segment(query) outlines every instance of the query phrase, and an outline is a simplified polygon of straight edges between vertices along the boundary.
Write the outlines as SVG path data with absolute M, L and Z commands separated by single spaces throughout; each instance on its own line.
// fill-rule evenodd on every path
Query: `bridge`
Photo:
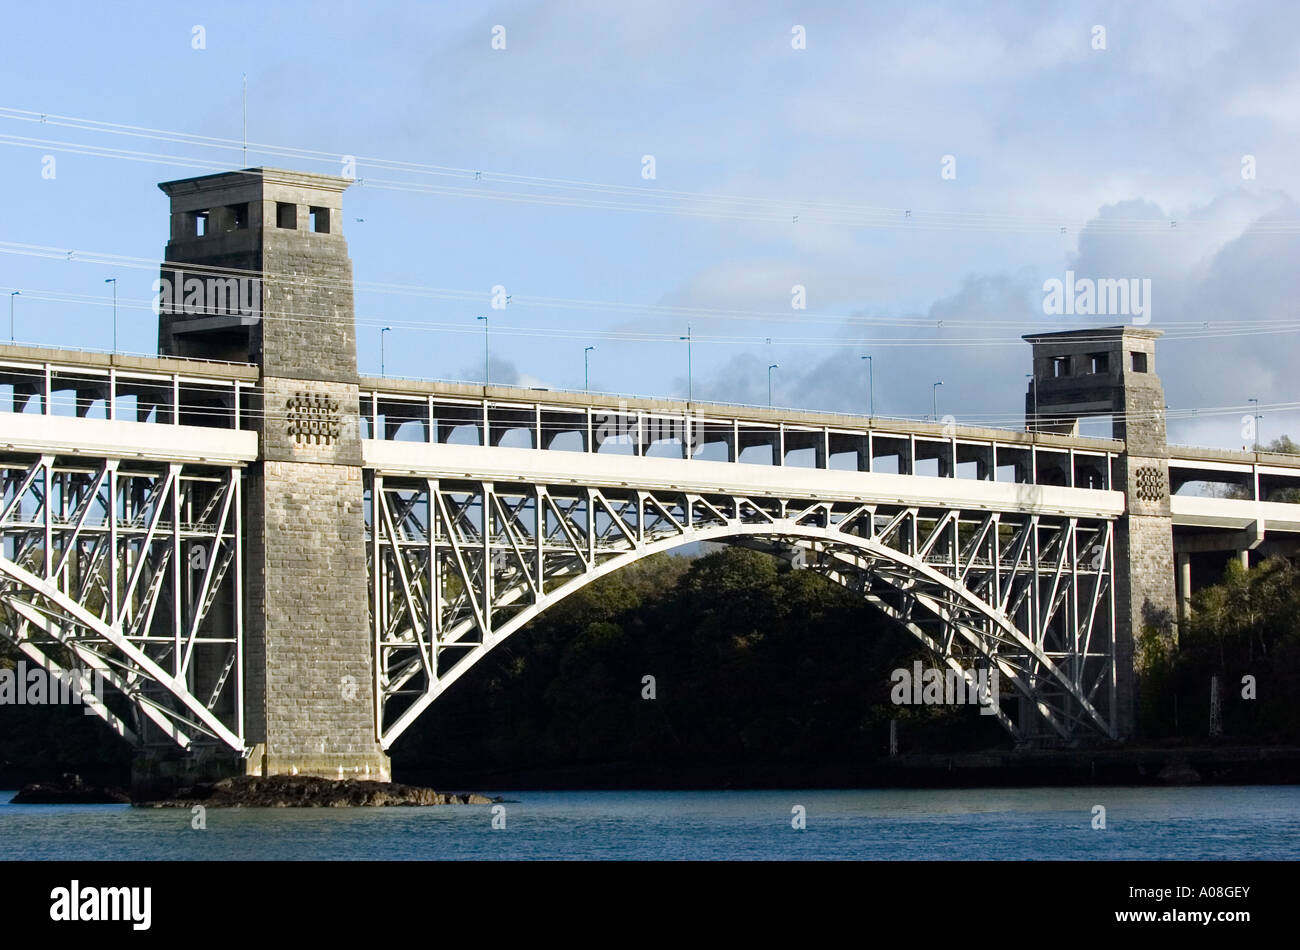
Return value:
M 90 707 L 138 750 L 142 774 L 238 772 L 388 779 L 388 748 L 488 652 L 573 591 L 640 558 L 704 541 L 756 546 L 844 586 L 958 672 L 997 669 L 1003 687 L 993 715 L 1019 741 L 1071 743 L 1130 739 L 1135 725 L 1134 639 L 1146 628 L 1175 637 L 1195 581 L 1215 577 L 1225 558 L 1297 553 L 1300 519 L 1300 457 L 1168 446 L 1152 329 L 1122 326 L 1035 335 L 1025 431 L 490 385 L 364 377 L 357 373 L 350 262 L 340 224 L 346 179 L 273 169 L 249 169 L 162 184 L 171 201 L 171 234 L 161 266 L 158 357 L 0 345 L 0 635 L 49 672 L 102 677 L 113 693 Z M 1112 439 L 1080 437 L 1080 419 L 1110 416 Z

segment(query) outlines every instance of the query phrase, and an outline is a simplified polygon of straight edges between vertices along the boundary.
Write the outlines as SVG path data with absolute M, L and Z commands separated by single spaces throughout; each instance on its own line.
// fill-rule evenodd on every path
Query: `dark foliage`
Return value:
M 17 786 L 30 781 L 72 772 L 113 784 L 124 784 L 130 774 L 131 748 L 97 716 L 86 714 L 83 705 L 53 705 L 33 706 L 2 704 L 0 708 L 0 786 Z M 0 639 L 0 667 L 15 669 L 22 655 L 6 641 Z M 29 660 L 26 667 L 33 670 L 36 666 Z
M 1149 631 L 1141 643 L 1146 668 L 1141 682 L 1143 735 L 1153 738 L 1169 737 L 1204 738 L 1209 733 L 1210 677 L 1221 677 L 1223 735 L 1229 739 L 1249 738 L 1277 742 L 1300 742 L 1300 707 L 1297 702 L 1300 673 L 1300 571 L 1287 559 L 1273 558 L 1247 570 L 1235 559 L 1229 562 L 1222 582 L 1194 594 L 1192 615 L 1176 646 Z M 1254 678 L 1255 699 L 1245 698 L 1247 676 Z
M 395 767 L 517 770 L 575 765 L 629 765 L 635 767 L 694 767 L 865 762 L 888 753 L 888 719 L 903 719 L 904 749 L 948 750 L 1001 744 L 1006 738 L 994 720 L 970 708 L 898 707 L 889 703 L 890 671 L 924 655 L 914 639 L 853 595 L 811 571 L 793 570 L 766 554 L 730 547 L 694 560 L 660 554 L 595 582 L 564 600 L 496 649 L 419 720 L 393 748 Z M 656 699 L 642 699 L 645 676 L 654 676 Z

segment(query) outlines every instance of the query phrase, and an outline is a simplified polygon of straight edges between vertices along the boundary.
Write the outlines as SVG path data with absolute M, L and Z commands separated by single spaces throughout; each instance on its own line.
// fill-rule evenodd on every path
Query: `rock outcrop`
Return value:
M 11 800 L 11 804 L 125 804 L 131 802 L 130 795 L 119 789 L 86 785 L 80 776 L 72 773 L 66 773 L 55 782 L 27 784 Z
M 336 780 L 306 776 L 277 775 L 268 777 L 244 776 L 177 789 L 173 797 L 154 801 L 136 801 L 135 805 L 147 807 L 192 807 L 196 805 L 207 807 L 313 807 L 422 806 L 457 804 L 492 804 L 501 800 L 473 793 L 441 793 L 432 789 L 395 783 L 353 780 Z

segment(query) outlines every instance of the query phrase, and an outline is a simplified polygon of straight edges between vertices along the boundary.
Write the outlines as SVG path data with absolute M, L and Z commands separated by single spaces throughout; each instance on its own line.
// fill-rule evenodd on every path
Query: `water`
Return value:
M 0 803 L 0 856 L 6 859 L 102 860 L 107 859 L 227 860 L 232 859 L 905 859 L 1294 859 L 1300 856 L 1300 786 L 909 790 L 494 792 L 507 798 L 505 830 L 492 829 L 492 806 L 356 809 L 208 809 L 206 830 L 193 830 L 188 809 L 134 809 L 129 806 L 27 806 Z M 806 831 L 792 830 L 792 806 L 806 809 Z M 1093 805 L 1106 807 L 1106 830 L 1092 829 Z

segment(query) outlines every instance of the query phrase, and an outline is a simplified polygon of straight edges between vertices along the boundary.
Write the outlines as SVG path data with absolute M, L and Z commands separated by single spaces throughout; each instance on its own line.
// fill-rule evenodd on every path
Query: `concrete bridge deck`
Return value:
M 982 507 L 1113 517 L 1123 512 L 1123 495 L 1109 488 L 1113 461 L 1125 448 L 1120 440 L 809 411 L 464 383 L 362 377 L 358 383 L 361 433 L 365 467 L 392 474 L 507 479 L 521 472 L 559 482 L 627 486 L 629 461 L 636 466 L 636 482 L 651 487 L 770 489 L 800 496 L 862 501 L 874 496 L 927 505 L 957 500 Z M 254 364 L 0 345 L 0 448 L 9 451 L 248 464 L 259 458 L 260 371 Z M 1174 526 L 1238 531 L 1262 523 L 1272 532 L 1300 532 L 1300 505 L 1267 500 L 1278 491 L 1300 488 L 1300 456 L 1172 445 L 1169 454 Z M 1237 488 L 1246 498 L 1219 497 L 1184 490 L 1209 485 Z

